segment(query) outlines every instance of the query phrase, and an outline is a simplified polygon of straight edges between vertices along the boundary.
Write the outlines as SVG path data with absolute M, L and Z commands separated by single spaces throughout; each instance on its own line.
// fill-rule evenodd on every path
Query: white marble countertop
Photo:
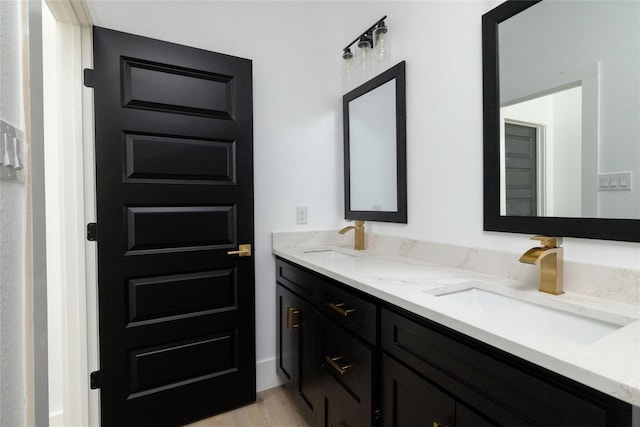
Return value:
M 357 251 L 344 247 L 327 246 L 311 248 L 291 248 L 273 247 L 274 254 L 402 308 L 486 343 L 626 402 L 640 407 L 640 326 L 638 306 L 569 292 L 556 296 L 541 293 L 531 284 L 424 261 L 395 256 L 385 256 L 366 251 Z M 618 329 L 595 340 L 567 339 L 540 329 L 534 333 L 504 321 L 498 321 L 489 314 L 481 314 L 452 302 L 445 302 L 436 295 L 444 288 L 454 286 L 462 288 L 476 287 L 609 322 L 621 325 Z

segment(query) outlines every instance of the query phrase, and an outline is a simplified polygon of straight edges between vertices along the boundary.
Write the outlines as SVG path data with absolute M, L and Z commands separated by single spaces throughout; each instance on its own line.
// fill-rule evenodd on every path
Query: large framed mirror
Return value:
M 638 242 L 640 238 L 640 78 L 640 1 L 589 1 L 509 0 L 484 15 L 482 20 L 484 113 L 484 230 Z
M 343 96 L 344 137 L 345 219 L 403 223 L 407 223 L 406 135 L 405 61 L 403 61 Z

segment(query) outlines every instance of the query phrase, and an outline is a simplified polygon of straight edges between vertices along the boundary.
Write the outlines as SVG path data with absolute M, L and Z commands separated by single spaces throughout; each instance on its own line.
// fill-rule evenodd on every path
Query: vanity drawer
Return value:
M 372 345 L 376 345 L 377 308 L 375 304 L 360 297 L 354 293 L 339 287 L 327 284 L 321 289 L 319 307 L 323 314 L 337 323 L 360 337 Z
M 628 425 L 629 411 L 621 407 L 622 402 L 589 388 L 479 342 L 441 327 L 430 327 L 428 321 L 419 322 L 387 309 L 381 309 L 381 343 L 383 350 L 472 406 L 481 409 L 484 415 L 503 425 L 551 425 L 560 427 L 585 426 L 615 426 Z
M 340 394 L 348 397 L 349 406 L 358 412 L 371 416 L 372 410 L 373 380 L 375 364 L 375 353 L 374 349 L 328 320 L 324 318 L 322 328 L 321 352 L 324 371 L 328 374 L 326 379 L 332 388 L 342 390 Z M 346 404 L 343 398 L 341 403 Z
M 300 267 L 289 263 L 279 258 L 276 261 L 276 277 L 278 282 L 291 290 L 308 301 L 316 304 L 319 298 L 320 291 L 326 282 L 316 275 L 303 269 Z

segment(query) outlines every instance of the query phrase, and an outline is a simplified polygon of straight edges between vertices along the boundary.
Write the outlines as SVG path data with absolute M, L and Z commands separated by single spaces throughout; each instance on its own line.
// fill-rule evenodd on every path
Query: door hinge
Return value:
M 378 422 L 382 420 L 382 409 L 380 408 L 375 410 L 374 411 L 374 421 Z
M 94 371 L 90 373 L 90 388 L 93 389 L 99 389 L 100 387 L 100 371 Z
M 97 241 L 97 223 L 88 223 L 87 226 L 87 240 L 90 241 Z
M 94 88 L 94 69 L 90 69 L 86 68 L 88 69 L 84 69 L 84 75 L 83 82 L 85 86 L 90 88 Z

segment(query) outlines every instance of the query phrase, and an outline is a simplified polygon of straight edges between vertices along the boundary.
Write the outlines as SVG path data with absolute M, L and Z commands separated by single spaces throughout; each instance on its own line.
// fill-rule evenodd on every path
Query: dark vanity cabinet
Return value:
M 631 406 L 616 399 L 435 323 L 398 309 L 381 308 L 381 345 L 384 352 L 382 374 L 383 378 L 382 397 L 385 426 L 412 426 L 411 417 L 417 413 L 433 421 L 427 425 L 464 427 L 471 426 L 547 426 L 560 427 L 631 426 Z
M 277 262 L 277 289 L 279 312 L 279 365 L 297 399 L 307 412 L 312 425 L 326 427 L 364 427 L 369 426 L 400 427 L 426 426 L 433 427 L 547 426 L 560 427 L 620 427 L 632 425 L 632 407 L 628 404 L 450 329 L 279 258 Z
M 375 407 L 373 398 L 378 386 L 374 383 L 378 370 L 376 344 L 377 306 L 352 292 L 343 289 L 343 285 L 278 259 L 277 264 L 277 281 L 279 370 L 288 378 L 287 386 L 298 398 L 298 403 L 314 427 L 368 427 L 374 424 Z

